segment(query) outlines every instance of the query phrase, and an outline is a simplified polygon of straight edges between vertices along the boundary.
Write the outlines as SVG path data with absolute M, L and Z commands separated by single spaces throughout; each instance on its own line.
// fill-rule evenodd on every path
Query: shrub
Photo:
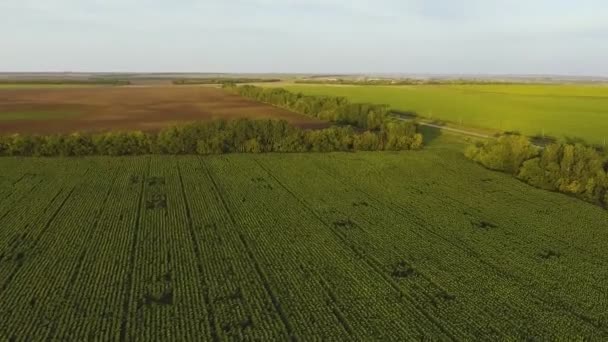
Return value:
M 595 203 L 605 203 L 605 196 L 608 180 L 604 166 L 605 160 L 595 149 L 579 144 L 574 145 L 568 144 L 555 144 L 549 146 L 541 153 L 540 157 L 532 159 L 524 164 L 519 173 L 519 178 L 535 186 L 550 190 L 558 191 L 576 196 Z
M 539 188 L 566 193 L 593 203 L 604 205 L 608 205 L 608 187 L 607 160 L 596 149 L 579 143 L 571 144 L 565 143 L 548 145 L 543 149 L 536 148 L 524 137 L 511 135 L 501 137 L 495 141 L 469 147 L 465 153 L 467 157 L 478 162 L 491 169 L 503 171 L 516 175 L 519 179 Z
M 354 145 L 355 149 L 365 151 L 372 151 L 381 149 L 381 142 L 379 136 L 375 132 L 367 131 L 363 133 L 356 136 L 354 141 Z
M 465 153 L 468 158 L 480 163 L 486 167 L 494 170 L 503 171 L 511 174 L 516 175 L 524 162 L 538 155 L 538 149 L 532 145 L 526 137 L 514 135 L 504 135 L 495 140 L 469 147 Z

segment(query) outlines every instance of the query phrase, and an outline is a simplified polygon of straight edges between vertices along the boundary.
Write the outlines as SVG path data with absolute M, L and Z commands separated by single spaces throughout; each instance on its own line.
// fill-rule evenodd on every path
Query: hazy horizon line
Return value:
M 75 71 L 37 70 L 33 71 L 29 70 L 0 70 L 0 75 L 17 74 L 118 74 L 141 75 L 186 75 L 191 74 L 212 75 L 216 74 L 221 75 L 296 75 L 333 76 L 470 76 L 493 77 L 557 77 L 608 78 L 608 74 L 564 73 L 505 73 L 497 72 L 495 73 L 475 72 L 466 73 L 460 72 L 363 72 L 359 71 L 355 72 L 306 72 L 301 71 L 285 72 L 263 71 L 142 71 L 120 70 L 83 70 Z

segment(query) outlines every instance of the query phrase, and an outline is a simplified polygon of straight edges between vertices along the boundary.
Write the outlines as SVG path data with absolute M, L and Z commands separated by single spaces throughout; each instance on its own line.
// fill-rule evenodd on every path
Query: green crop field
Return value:
M 451 147 L 435 144 L 423 151 L 399 153 L 274 154 L 201 157 L 155 156 L 116 158 L 0 158 L 0 336 L 1 340 L 286 340 L 379 340 L 580 339 L 608 340 L 608 255 L 608 211 L 569 197 L 532 188 L 506 175 L 489 171 L 468 161 Z
M 519 131 L 527 135 L 544 134 L 560 138 L 567 136 L 582 138 L 591 143 L 604 143 L 604 139 L 608 139 L 608 86 L 597 85 L 439 85 L 404 86 L 350 86 L 282 84 L 288 90 L 314 95 L 346 96 L 356 102 L 385 103 L 398 110 L 414 112 L 423 117 L 450 121 L 474 127 L 510 131 Z M 275 86 L 270 83 L 264 86 Z

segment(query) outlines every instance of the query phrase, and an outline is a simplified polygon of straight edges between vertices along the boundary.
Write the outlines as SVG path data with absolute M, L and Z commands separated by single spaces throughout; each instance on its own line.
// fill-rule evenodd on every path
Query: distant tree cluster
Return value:
M 372 151 L 381 150 L 403 150 L 418 149 L 422 147 L 422 136 L 416 133 L 416 124 L 403 122 L 388 122 L 375 131 L 359 132 L 350 127 L 335 127 L 319 130 L 304 130 L 293 126 L 284 121 L 239 119 L 231 121 L 216 121 L 195 123 L 165 128 L 158 133 L 132 132 L 112 132 L 92 134 L 81 133 L 50 135 L 13 135 L 0 137 L 0 155 L 7 156 L 74 156 L 107 155 L 114 156 L 152 154 L 212 154 L 235 153 L 292 152 Z
M 373 130 L 379 130 L 388 119 L 389 107 L 385 105 L 350 103 L 345 97 L 318 96 L 309 96 L 298 93 L 293 93 L 281 88 L 265 88 L 248 85 L 238 87 L 232 84 L 226 84 L 224 87 L 233 91 L 244 97 L 278 106 L 301 114 L 340 124 L 348 125 L 352 125 L 362 129 Z
M 608 159 L 594 148 L 578 143 L 555 143 L 542 148 L 536 147 L 525 137 L 513 135 L 511 136 L 503 136 L 497 140 L 470 147 L 466 152 L 467 157 L 480 163 L 488 168 L 507 172 L 532 185 L 543 189 L 565 193 L 604 206 L 608 206 Z
M 468 158 L 478 162 L 490 169 L 509 173 L 514 175 L 518 174 L 524 162 L 537 156 L 539 152 L 538 148 L 533 145 L 526 136 L 514 135 L 503 135 L 496 140 L 483 144 L 472 146 L 466 150 L 465 154 Z
M 254 83 L 267 83 L 280 82 L 280 79 L 254 78 L 225 78 L 195 78 L 181 79 L 173 80 L 173 85 L 178 85 L 217 84 L 231 84 Z

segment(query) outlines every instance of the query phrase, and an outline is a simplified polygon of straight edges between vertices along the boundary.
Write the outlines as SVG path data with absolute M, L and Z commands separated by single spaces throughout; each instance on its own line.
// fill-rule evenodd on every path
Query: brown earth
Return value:
M 329 126 L 326 122 L 246 99 L 217 88 L 209 87 L 167 86 L 156 86 L 144 87 L 129 86 L 125 87 L 105 87 L 50 89 L 0 89 L 0 133 L 32 133 L 45 134 L 81 131 L 134 130 L 154 131 L 171 124 L 205 120 L 246 118 L 259 119 L 274 119 L 285 120 L 298 127 L 315 129 Z M 35 112 L 49 112 L 47 111 L 73 113 L 68 115 L 51 119 L 23 120 L 1 120 L 2 113 Z

